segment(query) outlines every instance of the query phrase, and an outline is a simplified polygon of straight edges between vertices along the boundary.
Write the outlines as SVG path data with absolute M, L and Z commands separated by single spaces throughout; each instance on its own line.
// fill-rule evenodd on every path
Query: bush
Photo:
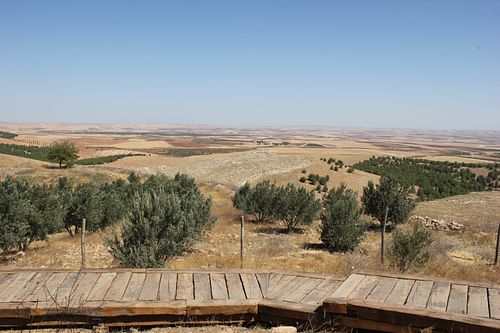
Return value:
M 358 202 L 356 193 L 343 184 L 338 187 L 333 189 L 328 193 L 323 202 L 323 212 L 321 216 L 321 239 L 326 248 L 331 251 L 346 251 L 353 250 L 360 242 L 363 238 L 366 230 L 366 224 L 362 219 L 362 212 Z
M 0 184 L 0 249 L 4 252 L 23 249 L 29 244 L 31 227 L 30 222 L 36 220 L 36 210 L 29 198 L 29 186 L 26 182 L 8 177 Z
M 371 180 L 363 190 L 362 202 L 366 213 L 372 216 L 382 223 L 384 219 L 386 207 L 389 208 L 387 221 L 397 225 L 406 222 L 412 211 L 415 207 L 415 202 L 410 198 L 411 191 L 411 187 L 406 187 L 402 186 L 396 181 L 390 178 L 382 177 L 379 185 L 375 185 Z
M 304 177 L 300 177 L 299 181 L 302 183 L 305 183 L 306 182 L 306 178 Z
M 394 231 L 392 242 L 388 250 L 388 254 L 391 260 L 392 265 L 398 268 L 400 272 L 405 272 L 411 268 L 419 269 L 423 267 L 427 262 L 429 258 L 429 252 L 425 249 L 433 242 L 431 232 L 417 224 L 415 224 L 412 233 L 405 233 L 398 230 Z
M 25 180 L 18 178 L 7 177 L 4 181 L 0 182 L 0 250 L 3 252 L 23 250 L 33 241 L 38 240 L 45 240 L 48 234 L 61 230 L 63 218 L 65 211 L 64 188 L 60 188 L 46 185 L 31 185 Z
M 319 212 L 321 206 L 319 200 L 315 199 L 314 193 L 308 191 L 302 187 L 297 188 L 291 183 L 284 187 L 279 187 L 276 194 L 278 202 L 275 217 L 283 221 L 286 226 L 287 231 L 292 231 L 300 225 L 307 225 L 311 224 Z
M 279 197 L 277 193 L 277 186 L 267 181 L 261 181 L 252 188 L 248 183 L 240 187 L 233 198 L 233 206 L 238 209 L 241 209 L 244 213 L 252 216 L 254 221 L 260 223 L 268 222 L 276 217 L 277 205 Z
M 173 179 L 163 176 L 153 176 L 148 179 L 140 190 L 135 193 L 131 201 L 131 215 L 129 220 L 122 226 L 121 241 L 118 236 L 113 240 L 106 240 L 113 254 L 124 266 L 141 267 L 162 267 L 167 259 L 175 255 L 179 255 L 190 248 L 194 242 L 209 225 L 210 219 L 211 199 L 205 199 L 192 179 L 184 175 L 176 175 Z

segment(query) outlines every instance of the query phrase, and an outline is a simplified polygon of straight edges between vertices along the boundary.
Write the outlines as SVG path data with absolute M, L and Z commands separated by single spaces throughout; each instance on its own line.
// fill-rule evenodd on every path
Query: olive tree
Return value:
M 415 206 L 415 203 L 411 196 L 412 189 L 401 185 L 393 179 L 388 177 L 381 177 L 379 186 L 370 181 L 367 186 L 363 188 L 363 194 L 361 200 L 363 204 L 365 212 L 381 222 L 384 220 L 385 212 L 387 207 L 389 208 L 388 213 L 387 220 L 397 225 L 406 222 Z
M 47 155 L 47 159 L 52 162 L 59 163 L 59 167 L 62 168 L 63 163 L 67 166 L 71 166 L 78 158 L 78 150 L 74 143 L 67 141 L 63 141 L 61 142 L 56 142 L 51 145 L 48 151 Z
M 179 255 L 190 248 L 194 242 L 211 223 L 211 200 L 204 197 L 196 185 L 193 179 L 183 175 L 176 175 L 173 179 L 163 176 L 151 176 L 143 185 L 134 192 L 130 205 L 130 215 L 126 222 L 121 226 L 121 235 L 116 234 L 115 239 L 107 241 L 113 255 L 125 266 L 138 267 L 162 267 L 167 259 L 175 255 Z
M 329 191 L 323 202 L 323 211 L 321 215 L 321 239 L 325 247 L 331 251 L 349 251 L 354 249 L 362 240 L 366 231 L 366 224 L 362 218 L 362 211 L 355 192 L 347 188 L 346 184 L 341 184 L 340 186 Z
M 276 218 L 276 214 L 279 196 L 278 193 L 278 187 L 274 184 L 272 184 L 268 181 L 261 181 L 252 187 L 247 183 L 237 190 L 233 199 L 233 204 L 235 208 L 240 209 L 246 214 L 248 214 L 252 216 L 255 222 L 262 223 L 271 221 Z
M 321 207 L 320 201 L 316 199 L 314 193 L 306 190 L 304 187 L 297 187 L 290 182 L 287 186 L 278 188 L 276 192 L 277 207 L 275 213 L 276 218 L 282 220 L 286 226 L 287 231 L 292 231 L 300 225 L 307 225 L 311 224 L 318 214 Z

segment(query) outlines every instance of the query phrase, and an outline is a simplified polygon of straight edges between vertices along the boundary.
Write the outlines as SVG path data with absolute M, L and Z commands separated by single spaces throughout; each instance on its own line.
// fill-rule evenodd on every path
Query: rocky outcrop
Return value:
M 447 231 L 445 232 L 456 231 L 463 231 L 465 225 L 452 221 L 448 222 L 443 219 L 436 219 L 425 216 L 425 217 L 415 215 L 410 218 L 411 222 L 419 223 L 425 227 L 434 230 Z

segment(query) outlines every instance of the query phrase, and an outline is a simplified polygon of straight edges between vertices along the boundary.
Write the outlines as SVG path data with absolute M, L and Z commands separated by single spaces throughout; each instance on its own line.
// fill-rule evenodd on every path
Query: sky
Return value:
M 342 127 L 361 127 L 500 130 L 500 0 L 392 0 L 328 0 L 230 0 L 100 1 L 0 0 L 0 121 L 19 122 L 69 122 L 206 124 L 236 126 L 283 126 L 320 125 Z

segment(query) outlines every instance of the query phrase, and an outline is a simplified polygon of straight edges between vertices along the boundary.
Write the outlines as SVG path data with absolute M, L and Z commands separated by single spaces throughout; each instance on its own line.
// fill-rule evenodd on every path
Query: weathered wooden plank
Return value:
M 467 314 L 467 305 L 468 285 L 463 285 L 453 284 L 451 287 L 448 303 L 446 311 L 450 313 L 461 314 Z
M 445 282 L 435 282 L 432 288 L 427 304 L 427 308 L 429 309 L 442 311 L 446 311 L 450 290 L 452 284 Z
M 154 301 L 158 299 L 158 294 L 161 277 L 161 273 L 157 272 L 150 272 L 146 274 L 145 280 L 139 298 L 139 300 L 148 301 Z
M 269 283 L 270 287 L 272 287 L 279 282 L 280 279 L 282 278 L 283 274 L 279 273 L 271 273 L 269 279 Z
M 56 301 L 55 300 L 60 286 L 69 274 L 66 272 L 57 272 L 52 274 L 46 282 L 36 291 L 32 297 L 30 297 L 30 301 L 37 302 L 48 302 L 52 300 Z
M 8 287 L 8 284 L 15 278 L 18 273 L 1 273 L 0 276 L 0 290 L 3 290 Z M 0 301 L 1 303 L 1 299 Z
M 256 273 L 257 280 L 258 280 L 261 292 L 261 293 L 265 299 L 266 298 L 268 293 L 269 285 L 270 274 L 268 273 Z
M 326 278 L 322 282 L 300 301 L 300 303 L 306 304 L 310 305 L 321 304 L 327 296 L 332 294 L 336 288 L 340 286 L 342 282 L 332 278 Z
M 487 318 L 481 318 L 470 316 L 451 314 L 446 312 L 423 309 L 410 308 L 401 306 L 389 305 L 358 300 L 354 300 L 346 306 L 350 317 L 379 322 L 398 324 L 401 330 L 394 332 L 409 332 L 408 328 L 415 329 L 422 329 L 432 327 L 432 331 L 440 332 L 487 333 L 498 333 L 500 328 L 498 321 Z
M 287 303 L 274 300 L 261 300 L 259 303 L 259 316 L 262 320 L 276 323 L 277 322 L 282 322 L 283 319 L 288 319 L 294 322 L 301 322 L 312 323 L 317 317 L 317 305 L 311 305 L 299 303 Z
M 122 298 L 123 301 L 133 301 L 138 300 L 139 296 L 140 296 L 145 279 L 146 275 L 145 273 L 132 273 L 132 275 L 129 281 L 126 289 L 124 294 Z
M 379 280 L 379 276 L 368 275 L 363 278 L 363 279 L 356 287 L 348 296 L 349 299 L 365 299 L 375 287 L 378 284 Z
M 102 273 L 95 273 L 91 272 L 89 273 L 85 273 L 82 277 L 77 286 L 74 290 L 71 296 L 71 306 L 84 307 L 87 298 L 101 274 Z
M 335 291 L 329 298 L 333 298 L 337 299 L 346 298 L 357 286 L 360 282 L 364 279 L 365 275 L 355 274 L 351 274 Z
M 322 279 L 312 278 L 301 278 L 300 283 L 293 288 L 289 290 L 287 293 L 280 297 L 283 301 L 288 302 L 298 303 L 308 295 L 314 289 L 323 281 Z
M 65 279 L 61 284 L 58 289 L 56 295 L 56 301 L 58 307 L 67 307 L 70 305 L 72 296 L 81 279 L 82 279 L 85 273 L 77 272 L 70 272 Z
M 226 283 L 227 283 L 229 299 L 234 300 L 242 300 L 246 299 L 245 293 L 243 287 L 240 277 L 241 276 L 237 273 L 230 273 L 226 274 Z
M 500 319 L 500 289 L 491 288 L 489 289 L 488 290 L 489 297 L 490 313 L 490 317 L 493 319 Z
M 179 273 L 178 275 L 177 288 L 177 292 L 176 299 L 181 300 L 189 300 L 194 299 L 193 280 L 193 274 L 187 273 Z
M 16 275 L 14 279 L 10 282 L 8 286 L 0 292 L 0 300 L 3 302 L 9 302 L 14 295 L 20 290 L 35 276 L 36 272 L 21 272 Z
M 470 315 L 474 315 L 476 316 L 489 318 L 489 308 L 488 301 L 487 288 L 479 287 L 474 287 L 470 286 L 469 289 L 468 308 L 467 313 Z
M 295 275 L 291 275 L 287 274 L 282 276 L 278 283 L 273 286 L 268 295 L 269 300 L 270 299 L 274 299 L 284 291 L 282 290 L 286 290 L 287 286 L 297 277 Z
M 262 298 L 262 296 L 259 284 L 256 275 L 252 273 L 241 273 L 240 275 L 243 285 L 247 299 L 258 299 Z
M 378 283 L 372 291 L 366 298 L 367 300 L 377 302 L 384 302 L 384 301 L 389 295 L 395 286 L 398 279 L 394 278 L 384 277 L 380 277 Z
M 388 296 L 384 301 L 388 304 L 395 305 L 404 305 L 406 302 L 410 292 L 416 280 L 404 279 L 397 279 L 396 283 L 392 290 Z
M 192 300 L 187 300 L 187 315 L 190 316 L 218 317 L 219 316 L 229 316 L 242 317 L 248 314 L 258 314 L 258 300 L 254 299 L 252 300 L 210 300 L 206 301 Z
M 276 292 L 275 297 L 274 295 L 273 299 L 283 301 L 287 295 L 295 290 L 300 286 L 304 284 L 309 278 L 305 277 L 298 276 L 294 276 L 292 280 L 281 288 L 279 292 Z
M 211 283 L 212 297 L 215 300 L 227 300 L 228 298 L 228 293 L 226 284 L 225 275 L 222 273 L 211 273 L 210 276 Z
M 51 275 L 51 273 L 47 272 L 38 272 L 24 287 L 18 290 L 18 292 L 13 295 L 10 300 L 12 302 L 16 302 L 29 301 L 30 297 L 41 287 L 42 287 Z
M 102 273 L 96 282 L 96 283 L 93 288 L 89 294 L 87 298 L 87 300 L 92 301 L 98 301 L 103 300 L 106 293 L 110 287 L 117 273 L 113 272 L 111 273 Z
M 118 272 L 115 277 L 109 289 L 105 295 L 104 298 L 105 301 L 117 301 L 121 300 L 127 287 L 129 281 L 132 275 L 132 272 Z
M 425 281 L 419 280 L 415 282 L 406 302 L 406 306 L 413 308 L 426 308 L 427 302 L 433 286 L 433 281 Z
M 210 282 L 210 277 L 208 273 L 194 273 L 193 275 L 194 287 L 194 294 L 195 300 L 203 301 L 207 301 L 212 299 Z
M 176 299 L 177 287 L 177 273 L 162 273 L 159 290 L 159 299 L 160 301 L 169 300 L 174 300 Z

